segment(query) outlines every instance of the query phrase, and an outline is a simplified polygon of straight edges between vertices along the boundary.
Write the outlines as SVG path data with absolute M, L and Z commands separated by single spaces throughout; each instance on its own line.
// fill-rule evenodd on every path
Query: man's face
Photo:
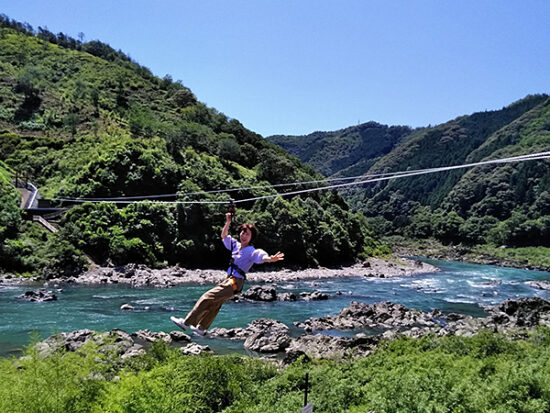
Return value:
M 252 233 L 251 235 L 251 233 L 250 229 L 246 228 L 242 228 L 239 235 L 240 240 L 241 244 L 246 244 L 250 243 Z

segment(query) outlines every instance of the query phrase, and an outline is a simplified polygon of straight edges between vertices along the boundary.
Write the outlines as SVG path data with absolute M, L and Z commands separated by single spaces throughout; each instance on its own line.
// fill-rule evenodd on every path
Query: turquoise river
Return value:
M 293 335 L 302 334 L 292 323 L 310 318 L 337 313 L 352 301 L 371 303 L 389 301 L 425 311 L 439 309 L 445 312 L 456 312 L 477 316 L 484 316 L 483 306 L 497 304 L 509 298 L 536 296 L 550 300 L 550 292 L 528 286 L 525 281 L 550 281 L 550 273 L 447 261 L 423 260 L 440 268 L 439 272 L 408 277 L 378 278 L 353 277 L 310 281 L 282 282 L 277 285 L 277 292 L 298 292 L 319 290 L 327 293 L 332 297 L 326 301 L 268 302 L 229 302 L 223 306 L 212 327 L 244 327 L 253 320 L 259 318 L 274 318 L 288 325 Z M 130 333 L 142 329 L 167 332 L 176 329 L 169 319 L 171 315 L 184 316 L 198 297 L 211 286 L 183 286 L 166 289 L 152 288 L 132 288 L 121 285 L 100 285 L 96 286 L 62 285 L 62 292 L 57 293 L 58 301 L 42 303 L 23 302 L 16 298 L 31 288 L 25 287 L 0 286 L 0 357 L 20 354 L 22 347 L 30 343 L 33 336 L 42 339 L 56 333 L 86 328 L 103 331 L 119 328 Z M 238 352 L 244 354 L 243 343 L 201 338 L 197 342 L 208 345 L 218 353 Z M 134 306 L 134 310 L 124 311 L 119 308 L 126 302 Z M 343 335 L 356 333 L 330 331 L 323 333 Z

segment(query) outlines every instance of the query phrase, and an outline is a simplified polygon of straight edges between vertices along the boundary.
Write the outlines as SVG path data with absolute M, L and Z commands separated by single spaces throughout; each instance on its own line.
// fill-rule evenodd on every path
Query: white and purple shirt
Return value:
M 263 262 L 263 258 L 269 256 L 263 249 L 257 249 L 250 245 L 242 249 L 241 248 L 241 243 L 229 235 L 223 239 L 224 246 L 231 251 L 232 257 L 234 261 L 234 265 L 246 273 L 249 271 L 253 264 L 259 264 Z M 231 266 L 228 270 L 228 274 L 243 278 L 235 272 L 232 274 L 232 270 Z

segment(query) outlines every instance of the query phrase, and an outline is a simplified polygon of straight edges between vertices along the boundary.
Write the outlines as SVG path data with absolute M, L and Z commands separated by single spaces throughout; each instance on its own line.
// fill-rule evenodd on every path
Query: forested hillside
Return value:
M 332 132 L 317 132 L 304 136 L 290 136 L 278 135 L 267 137 L 269 141 L 273 142 L 326 176 L 330 176 L 335 174 L 347 176 L 359 175 L 370 168 L 376 160 L 390 152 L 404 137 L 411 133 L 412 129 L 405 126 L 394 126 L 390 127 L 373 122 L 363 124 Z
M 445 242 L 476 244 L 481 243 L 518 246 L 537 245 L 550 246 L 550 163 L 546 160 L 494 166 L 486 166 L 401 179 L 367 188 L 352 195 L 354 205 L 379 222 L 385 229 L 415 237 L 434 236 Z M 459 118 L 445 124 L 414 133 L 392 152 L 372 167 L 370 172 L 406 170 L 448 165 L 456 165 L 550 150 L 550 101 L 547 95 L 530 96 L 499 111 L 479 113 Z
M 463 169 L 395 180 L 362 186 L 346 192 L 346 197 L 355 209 L 364 213 L 380 234 L 397 234 L 415 238 L 435 237 L 444 242 L 473 244 L 486 243 L 517 246 L 550 245 L 550 166 L 547 160 L 505 165 L 477 167 L 469 170 Z M 550 150 L 550 101 L 548 95 L 529 96 L 498 111 L 488 111 L 460 117 L 441 125 L 414 130 L 385 155 L 375 159 L 370 151 L 355 153 L 339 163 L 345 168 L 346 162 L 353 163 L 352 169 L 330 169 L 317 166 L 320 170 L 331 174 L 357 176 L 361 174 L 402 171 L 462 164 Z M 278 138 L 274 140 L 298 155 L 302 160 L 315 159 L 319 152 L 307 154 L 299 142 L 303 139 L 305 149 L 312 136 L 292 138 Z M 345 139 L 341 138 L 341 154 L 349 153 Z M 383 145 L 387 140 L 379 138 Z M 336 143 L 334 151 L 339 152 Z M 311 144 L 311 150 L 318 149 Z
M 314 170 L 244 127 L 240 122 L 204 105 L 186 86 L 168 76 L 158 78 L 122 53 L 99 41 L 84 42 L 40 28 L 34 28 L 0 16 L 0 161 L 13 170 L 30 175 L 44 197 L 53 199 L 65 197 L 120 197 L 177 193 L 174 199 L 180 201 L 224 201 L 220 204 L 89 203 L 72 208 L 61 218 L 59 234 L 50 234 L 23 220 L 18 205 L 18 193 L 8 179 L 2 179 L 0 219 L 0 266 L 3 271 L 41 273 L 46 276 L 79 272 L 85 267 L 83 251 L 100 263 L 120 264 L 138 262 L 159 266 L 177 264 L 184 266 L 224 264 L 229 257 L 218 239 L 230 196 L 236 199 L 277 193 L 268 185 L 319 179 Z M 256 245 L 269 251 L 284 250 L 288 263 L 306 265 L 339 263 L 373 251 L 378 245 L 370 236 L 364 217 L 349 212 L 346 203 L 335 192 L 320 192 L 308 195 L 269 199 L 239 204 L 236 222 L 255 221 L 263 233 Z M 258 187 L 230 193 L 188 194 L 192 192 Z M 280 187 L 280 193 L 295 189 Z

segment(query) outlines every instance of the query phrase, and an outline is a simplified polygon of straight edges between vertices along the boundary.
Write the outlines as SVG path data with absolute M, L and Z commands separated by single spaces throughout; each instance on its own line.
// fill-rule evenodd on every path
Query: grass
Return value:
M 550 271 L 550 248 L 538 246 L 539 247 L 504 248 L 486 244 L 483 245 L 471 246 L 460 245 L 456 246 L 442 244 L 438 241 L 433 239 L 424 239 L 420 240 L 408 239 L 398 236 L 384 238 L 383 242 L 393 247 L 397 252 L 409 255 L 414 255 L 430 257 L 445 257 L 450 260 L 455 260 L 459 256 L 466 261 L 481 264 L 488 263 L 511 267 L 518 268 L 526 268 L 539 269 L 545 271 Z
M 476 248 L 475 250 L 503 260 L 512 261 L 520 265 L 524 265 L 529 267 L 544 268 L 550 269 L 550 248 L 546 247 L 533 247 L 511 248 L 498 248 L 490 246 L 481 246 Z

